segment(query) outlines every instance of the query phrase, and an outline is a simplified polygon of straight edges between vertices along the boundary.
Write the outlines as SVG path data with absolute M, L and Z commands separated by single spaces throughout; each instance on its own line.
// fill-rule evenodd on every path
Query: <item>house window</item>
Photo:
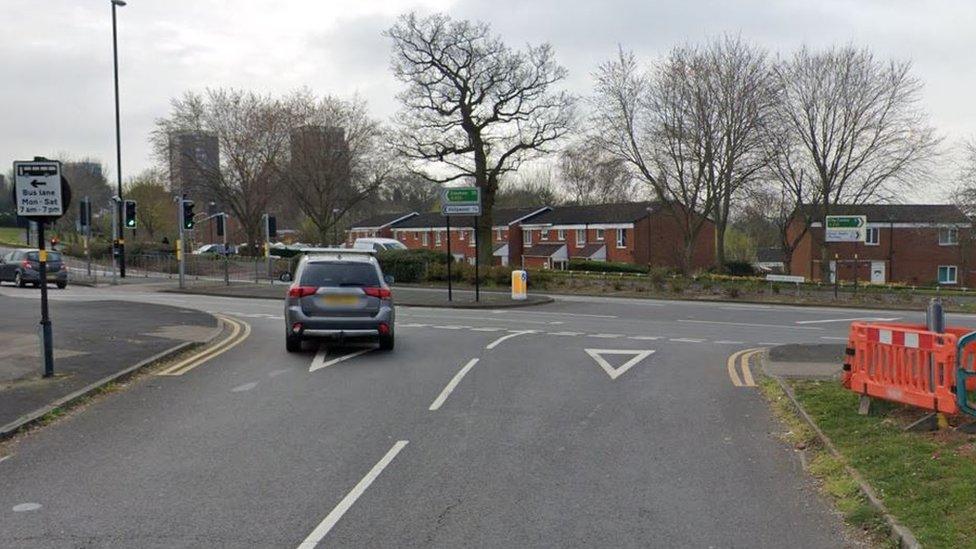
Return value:
M 958 228 L 939 228 L 939 245 L 945 246 L 958 244 Z
M 603 241 L 604 239 L 604 229 L 598 229 L 600 228 L 596 229 L 596 240 L 599 241 Z
M 939 284 L 957 284 L 957 267 L 954 265 L 944 265 L 938 267 L 938 280 Z
M 540 231 L 540 240 L 548 240 L 549 238 L 549 231 L 544 229 Z
M 442 241 L 441 232 L 439 231 L 435 231 L 435 244 L 436 246 L 440 246 Z
M 564 241 L 565 239 L 565 230 L 563 229 L 558 229 L 557 232 L 557 240 L 560 241 Z
M 866 235 L 865 244 L 875 246 L 879 245 L 880 239 L 880 229 L 877 227 L 869 227 L 866 231 Z
M 576 229 L 575 234 L 576 247 L 583 247 L 586 243 L 586 233 L 585 229 Z
M 429 243 L 428 237 L 428 233 L 427 232 L 423 232 L 422 231 L 421 236 L 422 245 L 426 247 Z
M 530 230 L 525 230 L 524 233 L 524 246 L 527 247 L 531 247 L 532 245 L 532 231 Z
M 503 240 L 503 233 L 502 229 L 496 229 L 496 234 L 495 239 L 499 241 Z
M 626 229 L 616 229 L 616 244 L 617 248 L 625 248 L 627 244 L 626 241 Z
M 458 236 L 459 240 L 465 240 L 465 231 L 463 230 L 459 230 L 458 232 Z

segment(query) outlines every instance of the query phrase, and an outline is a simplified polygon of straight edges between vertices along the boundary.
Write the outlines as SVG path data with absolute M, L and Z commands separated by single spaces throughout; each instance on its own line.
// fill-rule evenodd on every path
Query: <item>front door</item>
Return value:
M 886 281 L 886 266 L 884 261 L 871 261 L 871 270 L 870 279 L 872 284 L 884 284 Z

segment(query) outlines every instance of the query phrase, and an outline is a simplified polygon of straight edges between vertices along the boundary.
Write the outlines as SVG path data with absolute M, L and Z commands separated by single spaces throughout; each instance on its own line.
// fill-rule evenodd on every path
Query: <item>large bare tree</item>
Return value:
M 636 184 L 626 163 L 621 158 L 608 155 L 599 147 L 584 139 L 561 150 L 558 164 L 561 188 L 573 203 L 582 205 L 603 204 L 631 200 L 638 194 Z
M 637 178 L 650 186 L 655 196 L 676 219 L 681 232 L 683 252 L 679 260 L 685 271 L 691 270 L 695 242 L 707 223 L 707 216 L 714 207 L 716 198 L 711 172 L 713 152 L 710 148 L 716 123 L 714 112 L 707 107 L 712 103 L 708 87 L 693 77 L 706 70 L 702 59 L 687 48 L 677 48 L 651 70 L 642 70 L 634 54 L 620 50 L 616 58 L 600 66 L 596 74 L 596 91 L 592 101 L 596 139 L 604 150 L 628 163 Z
M 392 177 L 395 169 L 386 134 L 379 122 L 369 116 L 365 101 L 360 98 L 346 100 L 331 96 L 316 99 L 305 90 L 292 95 L 286 105 L 292 120 L 290 152 L 286 161 L 279 165 L 279 178 L 310 224 L 315 227 L 319 242 L 331 241 L 338 233 L 337 226 L 362 200 L 375 195 L 382 184 Z
M 922 83 L 912 75 L 910 62 L 879 61 L 869 50 L 846 46 L 816 52 L 804 47 L 774 68 L 779 98 L 775 103 L 775 120 L 771 122 L 774 174 L 800 213 L 793 222 L 803 225 L 797 231 L 807 231 L 811 223 L 823 220 L 835 204 L 858 204 L 891 198 L 898 189 L 913 184 L 926 170 L 937 153 L 938 140 L 921 105 Z M 825 276 L 828 269 L 827 250 L 821 247 L 821 268 Z
M 441 14 L 424 17 L 409 14 L 403 16 L 385 33 L 393 42 L 392 70 L 396 78 L 407 86 L 398 96 L 403 108 L 396 117 L 400 129 L 396 148 L 408 159 L 426 165 L 425 174 L 433 180 L 445 183 L 456 181 L 472 182 L 482 190 L 483 215 L 478 238 L 484 242 L 491 242 L 492 210 L 501 176 L 517 169 L 525 161 L 543 154 L 567 132 L 573 111 L 574 97 L 555 88 L 566 76 L 566 70 L 557 64 L 551 45 L 528 46 L 522 51 L 510 49 L 485 23 L 453 19 Z M 491 245 L 480 248 L 481 262 L 491 264 Z
M 219 163 L 197 162 L 197 158 L 188 156 L 187 161 L 193 163 L 200 176 L 200 182 L 204 187 L 204 200 L 213 200 L 226 207 L 240 224 L 247 241 L 249 250 L 255 250 L 263 238 L 262 217 L 280 194 L 277 167 L 288 151 L 290 129 L 293 125 L 293 119 L 281 100 L 242 89 L 209 89 L 203 94 L 189 92 L 171 101 L 171 110 L 169 116 L 157 120 L 150 140 L 162 165 L 168 169 L 171 161 L 171 139 L 176 133 L 189 131 L 206 132 L 217 137 L 219 148 Z

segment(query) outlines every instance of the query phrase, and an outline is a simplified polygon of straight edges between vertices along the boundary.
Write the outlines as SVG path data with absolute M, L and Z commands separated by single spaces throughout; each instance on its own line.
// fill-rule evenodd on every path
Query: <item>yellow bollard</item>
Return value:
M 511 289 L 511 300 L 527 300 L 527 273 L 523 270 L 512 270 Z

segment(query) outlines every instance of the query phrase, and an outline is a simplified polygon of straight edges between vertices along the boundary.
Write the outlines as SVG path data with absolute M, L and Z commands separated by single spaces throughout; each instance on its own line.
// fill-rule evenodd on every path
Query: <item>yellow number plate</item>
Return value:
M 323 297 L 323 304 L 330 306 L 353 306 L 359 304 L 359 299 L 357 296 L 349 295 L 327 295 Z

